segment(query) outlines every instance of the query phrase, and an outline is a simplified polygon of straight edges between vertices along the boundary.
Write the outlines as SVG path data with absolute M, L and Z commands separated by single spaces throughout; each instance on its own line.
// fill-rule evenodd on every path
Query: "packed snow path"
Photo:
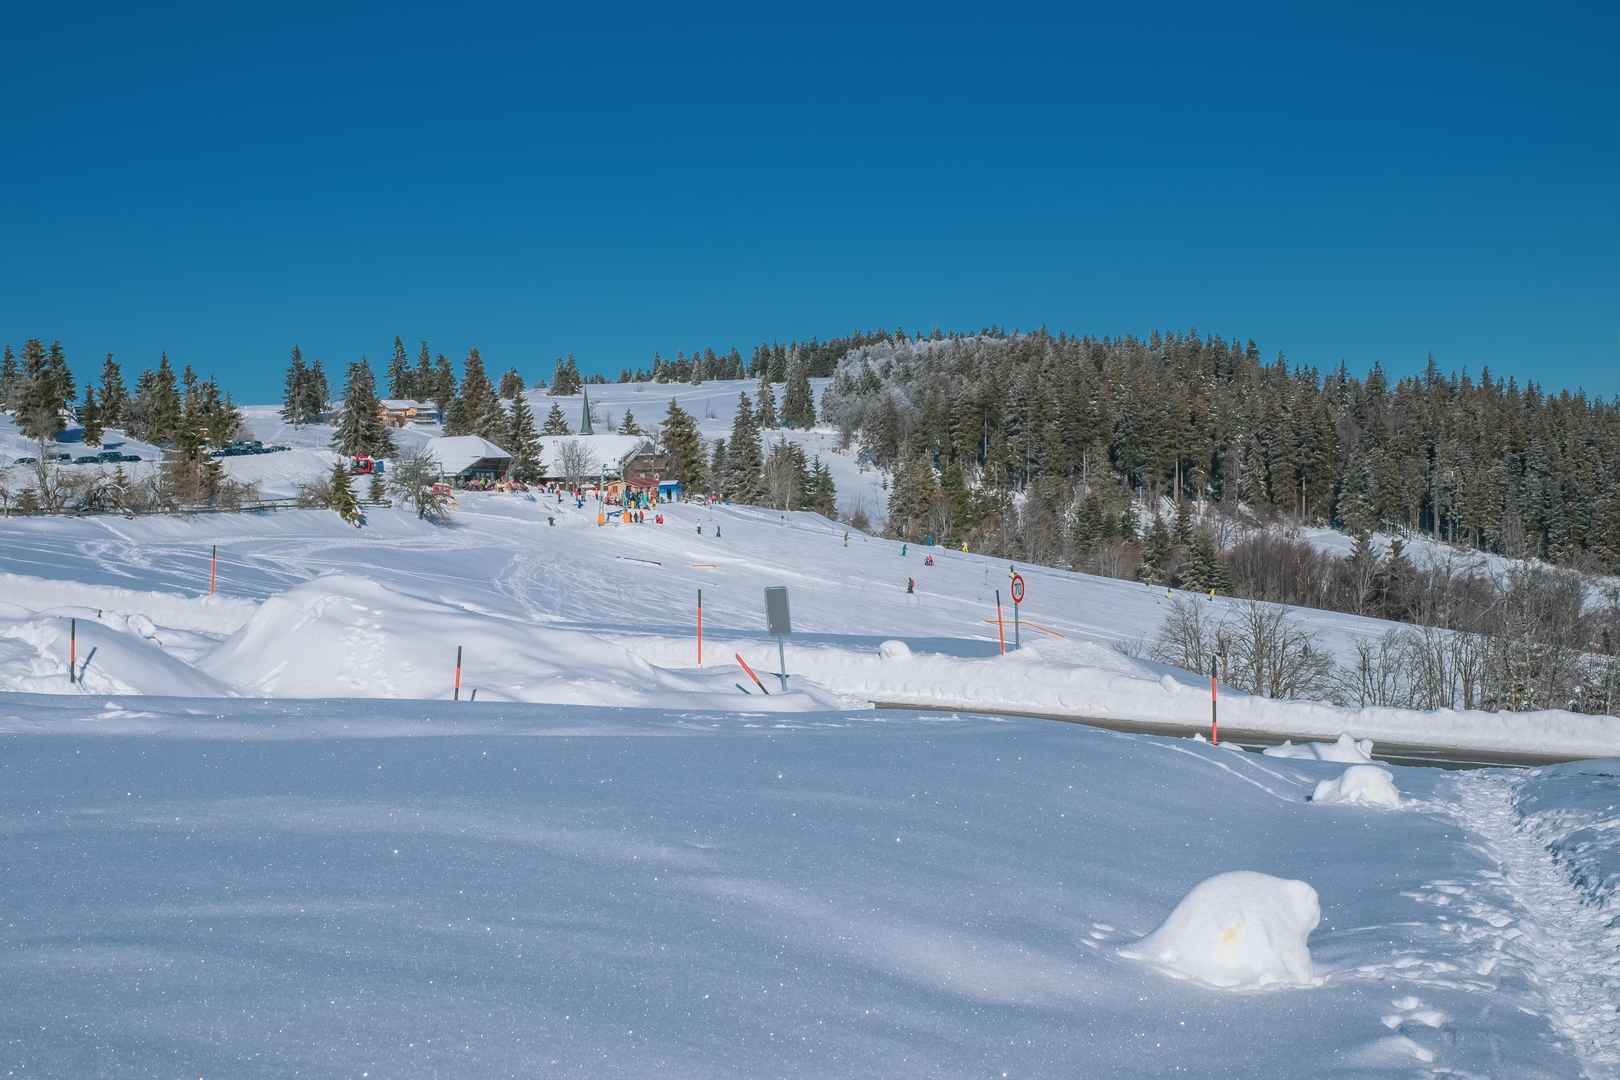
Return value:
M 1480 921 L 1474 928 L 1478 944 L 1527 962 L 1526 977 L 1545 1000 L 1547 1021 L 1571 1042 L 1589 1078 L 1620 1075 L 1620 931 L 1597 897 L 1580 891 L 1516 807 L 1518 788 L 1526 775 L 1484 771 L 1460 775 L 1456 783 L 1458 816 L 1481 842 L 1481 851 L 1496 867 L 1497 886 L 1508 902 L 1505 909 L 1486 902 L 1469 901 L 1468 913 Z M 1480 974 L 1491 974 L 1497 965 L 1489 954 L 1481 960 Z

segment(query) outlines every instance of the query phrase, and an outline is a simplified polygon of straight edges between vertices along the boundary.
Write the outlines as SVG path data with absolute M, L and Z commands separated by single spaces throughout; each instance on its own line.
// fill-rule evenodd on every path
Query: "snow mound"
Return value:
M 1253 989 L 1278 986 L 1316 985 L 1307 939 L 1321 919 L 1317 893 L 1308 883 L 1247 871 L 1216 874 L 1195 886 L 1155 931 L 1120 954 L 1128 958 L 1146 961 L 1177 977 L 1224 989 Z
M 64 608 L 50 615 L 35 615 L 15 605 L 0 605 L 0 691 L 34 693 L 146 694 L 203 697 L 225 696 L 229 688 L 158 647 L 140 627 L 151 627 L 151 621 L 110 612 L 99 613 L 92 608 Z M 72 682 L 68 672 L 70 619 L 77 619 L 76 659 Z
M 913 654 L 909 647 L 904 642 L 897 640 L 888 640 L 881 643 L 879 647 L 879 655 L 886 660 L 896 660 L 909 659 Z
M 1393 774 L 1386 769 L 1371 765 L 1358 764 L 1349 766 L 1340 777 L 1318 782 L 1310 800 L 1315 803 L 1335 803 L 1387 807 L 1398 807 L 1400 803 L 1399 793 L 1394 783 Z
M 1366 763 L 1372 760 L 1373 741 L 1369 739 L 1356 740 L 1347 734 L 1341 734 L 1334 743 L 1307 743 L 1296 745 L 1286 740 L 1280 745 L 1267 748 L 1262 753 L 1268 756 L 1356 764 Z
M 403 593 L 366 578 L 336 573 L 314 579 L 266 600 L 238 632 L 202 657 L 197 666 L 214 677 L 256 696 L 442 699 L 453 697 L 458 647 L 462 662 L 461 701 L 514 701 L 640 707 L 667 704 L 671 693 L 685 693 L 689 704 L 734 706 L 738 693 L 725 670 L 690 674 L 658 667 L 599 637 Z M 787 711 L 836 705 L 836 698 L 800 685 L 795 692 L 749 702 L 755 711 Z

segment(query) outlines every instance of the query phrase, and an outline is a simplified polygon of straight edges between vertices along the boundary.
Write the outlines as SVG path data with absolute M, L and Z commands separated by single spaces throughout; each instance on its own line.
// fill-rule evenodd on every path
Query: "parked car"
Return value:
M 14 464 L 19 465 L 32 465 L 37 464 L 37 459 L 31 456 L 24 456 L 16 459 Z
M 112 463 L 119 462 L 123 457 L 122 452 L 115 450 L 107 450 L 102 452 L 98 456 L 98 460 L 103 462 Z
M 126 454 L 120 457 L 120 462 L 139 462 L 142 460 L 138 455 Z
M 58 453 L 60 454 L 47 455 L 47 459 L 61 463 L 71 463 L 73 459 L 72 455 L 68 453 Z
M 103 459 L 98 455 L 86 455 L 78 457 L 74 461 L 75 464 L 83 465 L 88 464 L 101 464 Z

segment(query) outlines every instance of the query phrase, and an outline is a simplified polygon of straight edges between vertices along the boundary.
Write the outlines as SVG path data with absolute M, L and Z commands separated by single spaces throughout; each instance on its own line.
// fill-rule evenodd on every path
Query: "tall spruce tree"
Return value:
M 280 415 L 285 422 L 299 426 L 311 421 L 308 412 L 308 393 L 309 371 L 303 359 L 300 347 L 295 344 L 292 348 L 290 361 L 284 380 L 284 400 Z
M 514 397 L 508 420 L 509 428 L 506 438 L 499 443 L 512 455 L 512 474 L 514 478 L 525 483 L 537 481 L 541 476 L 541 447 L 535 427 L 534 417 L 524 394 L 520 392 Z
M 401 337 L 395 336 L 393 350 L 387 370 L 390 399 L 412 399 L 410 383 L 410 369 L 406 350 Z
M 79 417 L 85 445 L 98 448 L 102 443 L 104 433 L 101 410 L 96 399 L 94 385 L 86 382 L 84 401 L 79 410 Z
M 434 400 L 434 370 L 427 342 L 423 340 L 420 344 L 420 348 L 415 368 L 409 380 L 410 398 L 422 402 L 430 402 Z
M 706 490 L 704 471 L 705 462 L 702 441 L 693 418 L 672 397 L 661 428 L 661 438 L 668 461 L 667 470 L 668 477 L 679 482 L 689 495 Z
M 759 427 L 756 422 L 753 409 L 745 393 L 740 393 L 737 412 L 726 450 L 725 494 L 730 500 L 750 504 L 760 503 L 765 495 L 763 476 L 764 457 Z
M 447 419 L 449 410 L 453 402 L 457 397 L 457 383 L 451 363 L 445 355 L 441 353 L 436 356 L 429 392 L 429 397 L 435 405 L 441 416 Z
M 398 452 L 381 412 L 375 389 L 375 381 L 368 362 L 363 359 L 348 368 L 343 404 L 331 443 L 333 449 L 346 456 L 390 457 Z
M 22 380 L 22 372 L 11 345 L 7 344 L 0 355 L 0 410 L 7 410 L 14 407 L 13 402 L 14 395 L 18 394 Z
M 125 410 L 127 406 L 128 396 L 121 370 L 110 351 L 106 356 L 101 370 L 99 392 L 100 419 L 104 428 L 122 427 L 125 422 Z
M 770 430 L 775 429 L 779 426 L 775 403 L 775 397 L 769 381 L 762 379 L 759 385 L 757 397 L 757 407 L 755 413 L 755 420 L 757 427 L 761 430 Z
M 524 380 L 515 367 L 505 372 L 501 377 L 498 389 L 498 395 L 501 399 L 512 400 L 523 393 L 525 389 Z
M 797 429 L 809 429 L 815 426 L 815 408 L 808 373 L 808 366 L 803 360 L 796 360 L 792 366 L 782 404 L 782 426 Z

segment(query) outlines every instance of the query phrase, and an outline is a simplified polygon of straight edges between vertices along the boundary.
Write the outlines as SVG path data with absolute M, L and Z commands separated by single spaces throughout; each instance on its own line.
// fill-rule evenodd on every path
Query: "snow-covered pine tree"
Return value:
M 349 366 L 342 410 L 331 443 L 333 449 L 346 456 L 369 455 L 375 457 L 393 456 L 397 450 L 381 412 L 375 389 L 374 377 L 367 361 L 363 359 Z
M 515 479 L 528 484 L 539 479 L 542 452 L 535 426 L 533 413 L 524 394 L 520 392 L 514 398 L 508 421 L 507 438 L 500 443 L 512 456 L 512 474 Z
M 298 345 L 294 345 L 284 383 L 284 401 L 280 416 L 285 422 L 296 425 L 306 423 L 305 405 L 307 397 L 306 386 L 309 374 Z
M 783 427 L 799 429 L 808 429 L 815 426 L 815 408 L 808 373 L 808 364 L 801 359 L 796 359 L 790 371 L 781 409 Z
M 396 336 L 393 345 L 393 351 L 387 370 L 387 377 L 390 397 L 396 399 L 408 399 L 412 397 L 410 390 L 410 373 L 408 357 L 401 337 Z
M 705 490 L 704 475 L 704 458 L 702 442 L 693 419 L 672 397 L 661 428 L 661 438 L 668 461 L 668 477 L 681 483 L 688 494 Z
M 546 436 L 567 435 L 572 433 L 559 402 L 554 400 L 551 405 L 542 429 L 542 434 Z
M 760 434 L 752 408 L 744 393 L 740 393 L 737 413 L 726 452 L 726 494 L 734 501 L 751 504 L 759 503 L 764 495 L 763 472 L 764 457 Z
M 78 412 L 85 445 L 92 447 L 99 447 L 103 439 L 103 430 L 101 412 L 96 399 L 94 385 L 86 382 L 84 401 Z
M 775 396 L 770 383 L 762 379 L 759 385 L 755 415 L 755 424 L 760 431 L 773 430 L 780 427 L 776 411 Z
M 353 489 L 349 466 L 342 460 L 334 463 L 328 479 L 327 490 L 328 505 L 346 522 L 357 527 L 364 525 L 364 518 L 356 495 Z
M 127 404 L 127 392 L 121 371 L 112 353 L 107 353 L 103 364 L 100 377 L 99 398 L 100 419 L 104 429 L 123 426 Z

